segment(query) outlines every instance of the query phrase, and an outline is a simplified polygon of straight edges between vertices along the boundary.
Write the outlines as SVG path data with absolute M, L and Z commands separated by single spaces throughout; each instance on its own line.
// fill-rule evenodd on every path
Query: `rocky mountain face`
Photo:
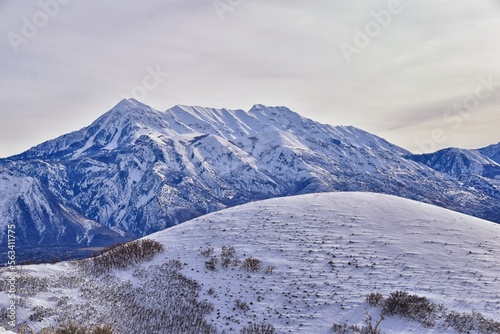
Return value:
M 466 188 L 480 190 L 486 195 L 500 200 L 500 163 L 494 160 L 500 158 L 500 144 L 496 144 L 483 149 L 475 150 L 470 150 L 454 148 L 444 149 L 434 153 L 408 156 L 409 158 L 430 167 L 435 170 L 449 175 L 460 181 Z
M 477 150 L 477 152 L 489 158 L 499 164 L 500 164 L 500 143 L 492 145 L 491 145 L 487 147 L 480 149 Z
M 39 145 L 19 155 L 0 160 L 0 213 L 4 217 L 0 231 L 2 243 L 6 241 L 6 224 L 16 224 L 17 247 L 37 248 L 51 246 L 78 248 L 106 245 L 146 235 L 213 211 L 260 199 L 317 192 L 338 191 L 366 191 L 392 194 L 433 204 L 500 223 L 500 204 L 495 191 L 487 192 L 411 159 L 406 159 L 411 153 L 376 136 L 353 127 L 325 125 L 303 117 L 285 107 L 271 107 L 256 105 L 248 111 L 179 106 L 161 112 L 132 99 L 124 100 L 89 126 Z

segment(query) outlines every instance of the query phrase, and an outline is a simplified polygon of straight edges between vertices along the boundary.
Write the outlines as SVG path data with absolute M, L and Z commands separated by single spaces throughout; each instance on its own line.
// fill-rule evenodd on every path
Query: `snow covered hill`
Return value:
M 499 333 L 500 295 L 500 281 L 498 277 L 500 242 L 500 225 L 430 205 L 388 195 L 346 192 L 314 194 L 260 201 L 215 212 L 147 237 L 161 243 L 165 249 L 149 261 L 125 267 L 92 272 L 88 270 L 92 261 L 27 266 L 22 268 L 19 292 L 18 323 L 26 322 L 37 331 L 58 321 L 80 321 L 86 324 L 109 323 L 120 333 L 238 333 L 250 324 L 268 324 L 275 328 L 277 333 L 332 333 L 332 323 L 362 325 L 368 313 L 376 323 L 382 307 L 369 305 L 364 298 L 368 293 L 380 293 L 386 297 L 398 290 L 424 297 L 437 307 L 427 315 L 428 327 L 404 317 L 387 315 L 379 326 L 383 333 L 458 333 L 451 325 L 454 320 L 466 319 L 471 327 L 464 332 L 474 333 L 490 319 L 491 333 Z M 204 331 L 181 330 L 176 320 L 180 313 L 192 320 L 189 324 Z M 250 258 L 260 261 L 258 271 L 246 270 L 241 267 Z M 4 286 L 0 295 L 2 307 L 8 303 Z M 1 274 L 4 278 L 12 273 L 5 269 Z
M 500 203 L 494 192 L 486 192 L 419 163 L 406 159 L 410 153 L 376 136 L 353 127 L 325 125 L 303 117 L 285 107 L 270 107 L 256 104 L 250 111 L 177 106 L 162 112 L 131 99 L 122 101 L 88 127 L 41 144 L 19 155 L 0 160 L 0 213 L 4 219 L 0 223 L 0 243 L 5 243 L 5 225 L 14 223 L 17 227 L 17 247 L 23 248 L 21 255 L 29 254 L 28 247 L 47 259 L 54 246 L 63 246 L 70 250 L 98 246 L 140 237 L 217 210 L 261 199 L 309 193 L 336 191 L 365 191 L 392 194 L 434 204 L 500 223 Z

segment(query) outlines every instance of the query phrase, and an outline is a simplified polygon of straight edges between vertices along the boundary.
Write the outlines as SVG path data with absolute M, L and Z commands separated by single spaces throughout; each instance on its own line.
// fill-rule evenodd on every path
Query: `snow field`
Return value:
M 82 277 L 88 286 L 116 285 L 113 291 L 135 293 L 142 291 L 146 297 L 135 296 L 146 307 L 161 307 L 162 290 L 171 289 L 159 271 L 162 265 L 174 259 L 182 263 L 180 274 L 199 283 L 198 301 L 213 303 L 213 310 L 203 317 L 220 332 L 237 333 L 249 323 L 270 323 L 281 333 L 332 333 L 332 323 L 362 324 L 366 311 L 378 319 L 380 310 L 367 304 L 364 297 L 371 292 L 379 292 L 386 296 L 398 289 L 426 297 L 434 303 L 443 304 L 447 309 L 462 312 L 479 311 L 486 317 L 498 320 L 500 312 L 500 283 L 498 276 L 500 241 L 500 226 L 492 223 L 437 207 L 392 196 L 366 193 L 325 193 L 275 199 L 247 204 L 207 215 L 147 237 L 163 244 L 166 250 L 151 261 L 126 270 L 114 270 L 108 277 Z M 29 322 L 30 309 L 38 304 L 56 308 L 54 300 L 67 296 L 69 305 L 83 305 L 90 300 L 94 312 L 104 320 L 121 313 L 119 304 L 112 310 L 106 309 L 107 303 L 83 293 L 80 284 L 50 285 L 48 289 L 27 299 L 20 313 L 33 328 L 41 329 L 55 320 L 47 317 L 42 323 Z M 419 323 L 396 317 L 387 317 L 380 326 L 384 333 L 457 333 L 452 329 L 443 327 L 439 321 L 434 328 L 424 328 Z M 232 263 L 226 268 L 221 267 L 221 250 L 223 246 L 234 247 L 239 263 L 250 256 L 261 260 L 261 269 L 251 273 Z M 37 277 L 57 277 L 74 274 L 74 264 L 62 263 L 55 265 L 30 266 L 22 269 Z M 218 259 L 215 270 L 208 270 L 205 264 L 212 256 Z M 4 304 L 4 293 L 0 292 L 0 305 Z M 90 315 L 82 312 L 77 315 L 82 319 Z M 213 254 L 206 254 L 208 248 L 213 248 Z

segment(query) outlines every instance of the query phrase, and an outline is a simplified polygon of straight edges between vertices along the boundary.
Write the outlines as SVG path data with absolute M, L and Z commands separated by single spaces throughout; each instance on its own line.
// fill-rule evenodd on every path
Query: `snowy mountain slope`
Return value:
M 273 199 L 251 203 L 210 214 L 147 237 L 163 244 L 164 250 L 151 261 L 98 276 L 80 273 L 76 262 L 23 267 L 25 290 L 32 291 L 18 310 L 19 324 L 26 320 L 32 328 L 40 330 L 54 322 L 56 318 L 77 320 L 89 324 L 101 321 L 112 323 L 115 328 L 127 332 L 144 332 L 145 325 L 158 326 L 154 333 L 168 333 L 166 322 L 161 323 L 154 317 L 140 317 L 155 308 L 160 309 L 174 297 L 177 304 L 184 302 L 176 293 L 181 286 L 172 287 L 169 283 L 180 278 L 187 284 L 197 286 L 196 300 L 214 305 L 204 318 L 218 332 L 237 333 L 249 323 L 265 322 L 274 326 L 278 333 L 332 333 L 332 323 L 361 324 L 366 311 L 377 320 L 381 309 L 367 305 L 364 295 L 377 291 L 385 295 L 400 290 L 426 297 L 434 303 L 443 304 L 449 312 L 481 312 L 485 317 L 498 320 L 500 312 L 500 281 L 498 277 L 500 242 L 500 225 L 433 206 L 388 195 L 363 193 L 323 193 Z M 444 318 L 435 318 L 432 328 L 425 328 L 417 322 L 389 315 L 380 325 L 383 333 L 456 333 L 456 329 L 446 326 Z M 249 256 L 261 260 L 261 268 L 255 272 L 246 271 L 231 263 L 225 269 L 222 265 L 221 250 L 233 246 L 240 263 Z M 38 321 L 29 321 L 29 316 L 37 310 L 36 305 L 45 307 L 45 317 Z M 219 259 L 212 271 L 205 263 L 212 257 Z M 7 302 L 5 290 L 0 295 L 2 306 Z M 125 301 L 133 298 L 133 309 Z M 171 271 L 177 259 L 178 269 Z M 36 292 L 38 286 L 43 286 L 43 291 Z M 162 272 L 170 277 L 161 279 Z M 159 291 L 172 291 L 170 295 Z M 51 315 L 50 309 L 59 311 Z
M 470 150 L 454 148 L 448 148 L 429 154 L 415 155 L 409 156 L 410 159 L 419 162 L 436 170 L 452 176 L 462 182 L 465 186 L 470 188 L 479 189 L 490 196 L 495 198 L 500 199 L 500 164 L 486 156 L 482 154 L 483 150 Z
M 124 238 L 140 237 L 207 213 L 247 202 L 268 198 L 317 192 L 340 191 L 365 191 L 387 193 L 431 203 L 500 223 L 500 203 L 493 193 L 467 186 L 454 178 L 435 171 L 428 167 L 405 158 L 410 153 L 374 135 L 353 127 L 324 125 L 303 117 L 285 107 L 268 107 L 257 104 L 248 111 L 179 106 L 163 111 L 153 109 L 135 100 L 122 100 L 118 105 L 85 128 L 39 145 L 19 155 L 0 160 L 0 165 L 6 172 L 37 180 L 57 206 L 69 208 L 89 220 L 94 221 Z M 28 217 L 12 216 L 12 205 L 20 195 L 10 184 L 0 189 L 9 200 L 0 206 L 0 212 L 6 219 L 0 223 L 0 228 L 9 222 L 16 223 L 20 229 L 19 233 L 26 233 L 22 227 Z M 47 234 L 42 246 L 58 245 L 51 240 L 60 240 L 60 231 L 71 227 L 47 228 L 43 226 L 58 226 L 57 215 L 48 215 L 45 223 L 37 226 L 37 235 Z M 42 245 L 21 241 L 19 246 L 38 247 Z M 73 238 L 74 245 L 81 246 L 80 239 Z
M 125 240 L 121 235 L 82 215 L 73 209 L 60 203 L 39 179 L 10 172 L 0 167 L 0 187 L 7 195 L 0 200 L 0 206 L 9 210 L 2 212 L 3 217 L 9 217 L 10 221 L 4 223 L 16 222 L 16 245 L 38 245 L 55 244 L 63 246 L 79 244 L 85 246 L 103 246 L 120 239 Z M 6 244 L 7 228 L 0 229 L 0 240 Z
M 500 143 L 497 143 L 484 148 L 478 149 L 477 151 L 483 155 L 487 157 L 500 164 Z
M 448 174 L 456 178 L 460 178 L 466 175 L 475 175 L 493 179 L 500 179 L 500 164 L 480 153 L 480 150 L 470 150 L 455 148 L 447 148 L 434 153 L 409 156 L 413 160 L 422 163 L 434 169 Z

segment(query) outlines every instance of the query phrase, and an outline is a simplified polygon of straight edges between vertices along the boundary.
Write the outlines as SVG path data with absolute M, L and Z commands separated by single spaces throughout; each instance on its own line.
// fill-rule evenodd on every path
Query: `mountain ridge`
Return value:
M 438 205 L 494 221 L 500 222 L 500 205 L 493 195 L 463 184 L 460 180 L 407 158 L 409 152 L 377 136 L 354 127 L 322 124 L 301 116 L 285 107 L 268 107 L 256 104 L 248 111 L 182 106 L 175 106 L 164 111 L 156 110 L 135 100 L 122 100 L 118 105 L 100 117 L 89 126 L 38 145 L 23 153 L 0 161 L 0 167 L 21 177 L 38 179 L 43 190 L 61 207 L 66 207 L 101 225 L 110 232 L 118 233 L 121 239 L 140 237 L 207 213 L 247 202 L 269 198 L 317 192 L 342 191 L 366 191 L 392 194 Z M 39 225 L 29 227 L 30 235 L 53 240 L 64 238 L 54 229 L 48 229 L 43 226 L 58 226 L 54 217 L 44 215 Z M 16 192 L 6 191 L 6 199 L 0 207 L 0 212 L 11 222 L 22 224 L 23 219 L 9 213 L 20 210 Z M 93 246 L 92 242 L 82 242 L 85 232 L 81 231 L 73 237 L 75 246 Z M 20 237 L 19 245 L 33 246 L 31 239 Z M 21 229 L 21 235 L 27 235 L 29 230 Z
M 479 152 L 483 155 L 486 156 L 496 162 L 500 164 L 500 141 L 499 143 L 490 145 L 484 148 L 479 149 L 475 150 Z
M 500 152 L 500 145 L 493 145 L 483 149 L 471 150 L 467 149 L 451 148 L 443 149 L 433 153 L 407 156 L 410 159 L 416 161 L 455 178 L 468 187 L 481 189 L 484 192 L 495 198 L 500 199 L 500 163 L 498 163 L 483 153 L 490 153 L 493 157 Z

